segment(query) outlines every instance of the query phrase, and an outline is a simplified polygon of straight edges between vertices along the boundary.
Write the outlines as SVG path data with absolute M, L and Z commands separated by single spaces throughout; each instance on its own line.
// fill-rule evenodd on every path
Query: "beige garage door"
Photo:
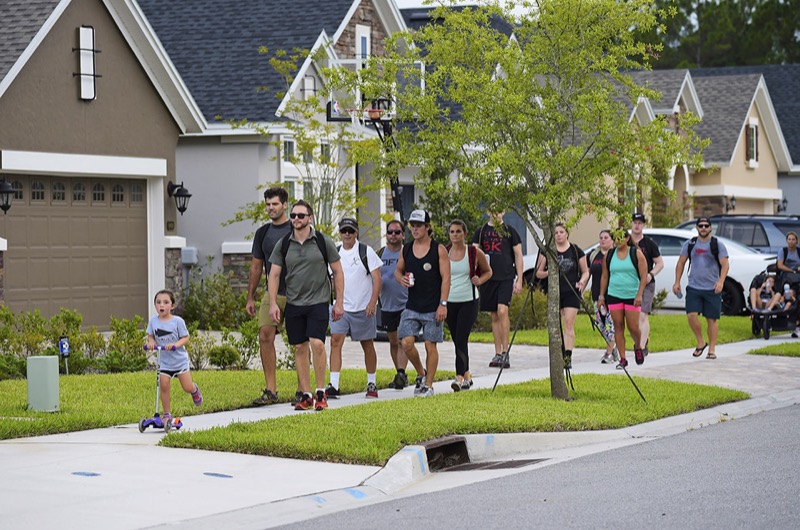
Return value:
M 84 318 L 84 324 L 107 330 L 112 315 L 118 318 L 131 318 L 137 314 L 146 318 L 148 311 L 147 272 L 147 255 L 146 184 L 144 180 L 42 177 L 5 175 L 16 192 L 10 211 L 0 221 L 8 246 L 5 256 L 5 303 L 14 311 L 39 309 L 43 315 L 48 317 L 59 312 L 60 308 L 78 309 Z

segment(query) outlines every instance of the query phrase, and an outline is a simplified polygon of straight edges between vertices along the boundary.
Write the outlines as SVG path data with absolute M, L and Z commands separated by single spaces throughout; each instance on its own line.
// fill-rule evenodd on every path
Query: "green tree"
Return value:
M 452 4 L 441 6 L 430 15 L 433 22 L 409 34 L 392 37 L 387 58 L 374 58 L 356 79 L 367 98 L 390 93 L 396 98 L 398 119 L 405 124 L 395 131 L 396 147 L 386 153 L 386 165 L 420 167 L 419 184 L 428 190 L 445 185 L 455 188 L 461 207 L 477 213 L 488 207 L 501 207 L 519 214 L 533 235 L 540 226 L 545 236 L 535 242 L 547 254 L 549 269 L 548 323 L 551 391 L 554 398 L 569 399 L 563 368 L 558 299 L 558 268 L 552 234 L 557 221 L 573 225 L 585 216 L 630 215 L 631 205 L 623 203 L 624 189 L 664 190 L 663 183 L 651 175 L 650 167 L 671 167 L 678 163 L 697 165 L 698 159 L 691 160 L 692 147 L 701 147 L 691 131 L 691 116 L 679 123 L 681 134 L 676 134 L 663 119 L 633 125 L 628 119 L 640 96 L 656 99 L 656 94 L 639 86 L 624 72 L 646 67 L 653 51 L 659 49 L 637 39 L 630 27 L 646 29 L 659 25 L 659 12 L 646 0 L 544 0 L 515 3 L 523 9 L 513 10 L 513 3 L 486 1 L 474 8 L 454 8 Z M 420 73 L 418 61 L 425 62 L 425 84 L 403 82 Z M 454 180 L 430 179 L 444 169 L 455 174 Z M 513 38 L 496 28 L 514 26 Z

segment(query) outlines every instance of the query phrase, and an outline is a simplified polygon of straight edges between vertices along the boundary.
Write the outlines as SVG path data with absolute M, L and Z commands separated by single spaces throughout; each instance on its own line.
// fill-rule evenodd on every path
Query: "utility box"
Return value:
M 29 356 L 27 360 L 27 376 L 28 406 L 29 410 L 48 412 L 60 411 L 59 370 L 59 356 Z
M 182 264 L 187 266 L 196 265 L 198 262 L 198 249 L 195 247 L 185 247 L 181 249 L 181 256 Z

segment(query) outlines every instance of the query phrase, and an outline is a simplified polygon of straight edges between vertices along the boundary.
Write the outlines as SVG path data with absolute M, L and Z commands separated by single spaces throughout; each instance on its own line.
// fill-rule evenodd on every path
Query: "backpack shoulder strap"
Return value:
M 326 267 L 330 266 L 329 265 L 329 261 L 327 252 L 326 237 L 320 232 L 315 230 L 316 235 L 315 240 L 322 256 Z
M 283 238 L 282 237 L 280 242 L 281 248 L 280 252 L 282 256 L 285 265 L 286 258 L 288 251 L 290 241 L 289 240 L 290 234 L 286 234 Z
M 359 253 L 360 259 L 369 277 L 370 273 L 367 255 L 367 245 L 363 243 L 359 242 Z
M 385 246 L 382 246 L 376 253 L 379 258 L 382 258 L 382 256 L 386 248 Z
M 719 258 L 719 245 L 718 240 L 716 236 L 711 236 L 710 246 L 712 254 L 716 261 L 719 269 L 721 272 L 721 264 Z
M 611 261 L 613 256 L 616 250 L 617 249 L 612 247 L 606 254 L 605 258 L 607 269 L 609 269 L 610 271 Z
M 467 247 L 468 259 L 469 263 L 470 277 L 476 276 L 480 275 L 478 273 L 476 260 L 477 250 L 474 246 L 470 245 Z

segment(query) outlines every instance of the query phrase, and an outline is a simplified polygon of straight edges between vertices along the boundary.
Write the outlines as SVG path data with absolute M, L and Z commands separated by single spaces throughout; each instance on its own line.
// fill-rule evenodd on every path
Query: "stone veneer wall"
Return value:
M 381 23 L 379 16 L 370 0 L 362 0 L 334 47 L 340 58 L 351 59 L 355 58 L 355 33 L 356 25 L 371 26 L 370 44 L 371 42 L 371 54 L 375 56 L 381 56 L 385 55 L 385 51 L 384 42 L 388 36 L 385 29 Z
M 181 256 L 181 249 L 177 248 L 171 249 L 169 248 L 165 250 L 165 288 L 173 292 L 176 298 L 176 304 L 175 313 L 179 315 L 183 315 L 184 289 L 184 269 Z
M 252 254 L 248 253 L 234 253 L 223 255 L 222 265 L 224 273 L 232 273 L 230 284 L 231 288 L 237 293 L 246 292 L 248 287 L 249 279 L 249 269 L 252 258 Z M 262 275 L 262 283 L 263 281 L 263 273 Z

